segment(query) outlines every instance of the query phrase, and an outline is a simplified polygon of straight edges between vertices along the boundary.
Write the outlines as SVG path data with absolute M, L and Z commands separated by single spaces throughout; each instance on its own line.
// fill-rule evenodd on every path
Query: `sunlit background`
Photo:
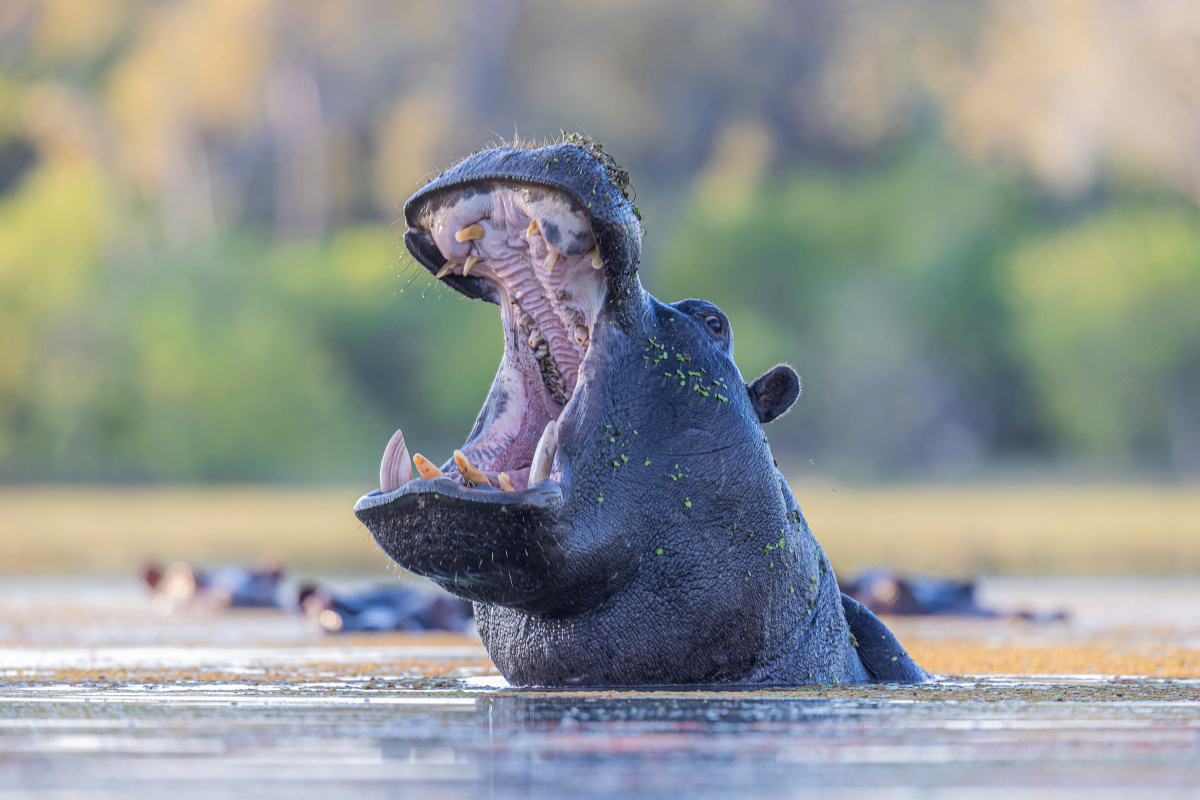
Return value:
M 497 311 L 443 290 L 403 252 L 400 208 L 409 194 L 456 159 L 492 141 L 554 139 L 562 129 L 591 133 L 629 170 L 646 223 L 642 280 L 661 300 L 706 297 L 729 313 L 744 375 L 787 360 L 804 376 L 804 394 L 791 414 L 768 430 L 781 467 L 799 483 L 831 487 L 874 484 L 1007 485 L 1001 508 L 1026 504 L 1014 487 L 1080 486 L 1112 502 L 1114 483 L 1141 486 L 1123 510 L 1135 522 L 1195 494 L 1200 455 L 1200 6 L 1176 0 L 896 0 L 814 3 L 759 0 L 352 2 L 337 0 L 6 0 L 0 4 L 0 472 L 11 519 L 43 518 L 63 487 L 232 484 L 375 487 L 384 444 L 401 425 L 411 448 L 441 461 L 467 434 L 501 356 Z M 1195 504 L 1177 507 L 1154 568 L 1200 568 Z M 1099 513 L 1097 524 L 1113 525 L 1114 565 L 1149 531 Z M 97 553 L 108 547 L 78 496 L 79 520 L 66 526 Z M 986 516 L 956 505 L 946 529 L 991 535 Z M 1056 531 L 1026 526 L 1025 568 Z M 897 502 L 945 511 L 944 495 L 896 492 Z M 1005 568 L 993 555 L 963 555 L 961 568 Z M 334 504 L 350 530 L 351 491 Z M 265 524 L 283 556 L 290 533 Z M 35 564 L 9 545 L 8 565 Z M 1045 507 L 1071 520 L 1066 500 Z

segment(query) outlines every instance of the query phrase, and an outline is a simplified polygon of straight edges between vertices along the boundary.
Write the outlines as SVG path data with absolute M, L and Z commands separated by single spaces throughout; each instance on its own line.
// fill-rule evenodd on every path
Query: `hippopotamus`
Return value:
M 300 608 L 316 626 L 330 633 L 343 633 L 367 631 L 466 631 L 472 624 L 473 608 L 472 603 L 436 590 L 434 594 L 397 586 L 377 586 L 356 592 L 344 593 L 310 583 L 300 587 L 298 601 Z
M 864 570 L 843 586 L 844 593 L 877 614 L 912 616 L 950 616 L 999 619 L 1014 619 L 1037 623 L 1060 622 L 1070 617 L 1066 611 L 1037 611 L 1026 609 L 1007 611 L 986 607 L 978 601 L 975 580 L 960 580 L 921 576 L 904 576 L 885 566 Z
M 569 135 L 551 145 L 486 148 L 457 163 L 411 196 L 404 206 L 404 244 L 415 260 L 452 290 L 499 306 L 504 348 L 497 374 L 466 443 L 441 465 L 409 451 L 400 430 L 386 446 L 378 488 L 359 499 L 354 513 L 397 564 L 474 603 L 478 630 L 492 660 L 510 684 L 520 686 L 774 685 L 923 681 L 929 677 L 871 611 L 841 594 L 833 572 L 775 461 L 762 427 L 784 414 L 800 394 L 800 379 L 790 366 L 780 364 L 747 384 L 734 361 L 734 336 L 729 320 L 715 304 L 694 298 L 664 304 L 644 290 L 638 277 L 643 220 L 629 196 L 629 175 L 598 143 Z

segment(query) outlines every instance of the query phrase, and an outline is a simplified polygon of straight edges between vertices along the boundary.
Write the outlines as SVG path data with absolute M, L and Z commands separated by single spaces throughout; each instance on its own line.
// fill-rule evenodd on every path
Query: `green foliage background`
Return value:
M 508 129 L 550 136 L 562 125 L 597 134 L 632 172 L 648 225 L 642 279 L 664 301 L 706 296 L 729 313 L 747 378 L 783 359 L 799 369 L 806 387 L 798 407 L 769 433 L 787 467 L 866 477 L 986 477 L 1026 470 L 1175 477 L 1200 475 L 1200 231 L 1190 162 L 1162 143 L 1131 150 L 1109 122 L 1087 131 L 1053 107 L 1021 108 L 1021 75 L 1061 84 L 1056 65 L 992 9 L 948 18 L 935 1 L 888 4 L 893 30 L 855 13 L 652 3 L 638 9 L 566 3 L 545 14 L 519 3 L 498 4 L 515 25 L 500 44 L 438 70 L 438 42 L 453 42 L 461 8 L 192 0 L 171 4 L 108 1 L 87 6 L 24 0 L 0 17 L 0 476 L 4 481 L 371 481 L 388 435 L 401 425 L 412 448 L 440 460 L 469 430 L 501 354 L 496 310 L 445 291 L 403 254 L 397 206 L 421 178 Z M 596 37 L 570 62 L 520 44 L 532 25 L 547 36 L 587 26 Z M 1176 139 L 1197 133 L 1172 122 L 1200 99 L 1177 97 L 1151 107 L 1132 85 L 1113 103 L 1163 118 Z M 1067 3 L 1035 21 L 1067 38 L 1086 28 Z M 1085 87 L 1103 86 L 1105 52 L 1072 67 Z M 1039 151 L 1037 135 L 1059 126 L 1074 133 L 1067 148 Z M 1014 86 L 987 95 L 1015 59 Z

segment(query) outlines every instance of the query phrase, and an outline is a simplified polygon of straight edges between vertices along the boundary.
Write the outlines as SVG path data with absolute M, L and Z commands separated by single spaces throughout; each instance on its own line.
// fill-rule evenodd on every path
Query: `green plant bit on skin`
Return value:
M 691 499 L 685 498 L 685 503 L 684 501 L 685 508 L 689 509 L 693 506 L 690 500 Z
M 661 548 L 657 548 L 656 553 L 656 555 L 661 557 L 664 553 L 664 549 L 660 547 Z

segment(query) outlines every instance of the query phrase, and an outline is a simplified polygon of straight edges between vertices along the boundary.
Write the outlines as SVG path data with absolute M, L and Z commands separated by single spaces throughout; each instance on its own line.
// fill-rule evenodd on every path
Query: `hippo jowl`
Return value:
M 747 385 L 733 360 L 734 340 L 728 319 L 714 304 L 693 298 L 666 305 L 643 290 L 638 277 L 641 217 L 627 196 L 628 176 L 597 144 L 571 136 L 553 146 L 487 148 L 458 163 L 412 196 L 405 205 L 405 244 L 417 261 L 462 294 L 499 305 L 505 351 L 490 392 L 464 447 L 439 466 L 415 454 L 416 478 L 400 431 L 388 445 L 381 469 L 381 487 L 359 499 L 354 512 L 398 564 L 475 603 L 480 635 L 498 669 L 513 685 L 582 686 L 693 684 L 777 684 L 923 680 L 928 677 L 877 618 L 840 592 L 834 575 L 773 458 L 762 426 L 786 411 L 799 394 L 799 379 L 791 367 L 779 366 Z

